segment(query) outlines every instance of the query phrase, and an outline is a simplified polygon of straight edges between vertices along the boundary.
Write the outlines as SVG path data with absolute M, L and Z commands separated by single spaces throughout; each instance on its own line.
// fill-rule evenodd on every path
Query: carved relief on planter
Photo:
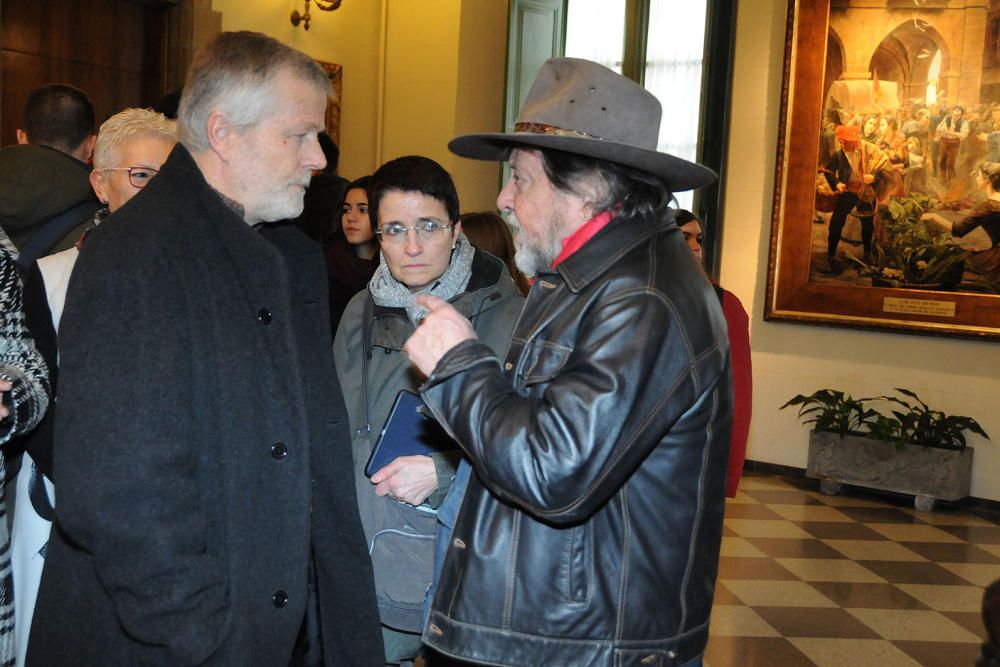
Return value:
M 973 448 L 969 447 L 962 451 L 907 445 L 899 449 L 892 443 L 856 436 L 841 437 L 835 433 L 811 431 L 810 436 L 807 471 L 809 477 L 830 479 L 836 482 L 901 493 L 926 496 L 953 502 L 970 495 Z

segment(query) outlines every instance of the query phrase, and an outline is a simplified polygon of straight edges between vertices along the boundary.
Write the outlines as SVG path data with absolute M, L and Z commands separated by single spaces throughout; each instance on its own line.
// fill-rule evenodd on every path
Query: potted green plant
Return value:
M 804 424 L 813 424 L 816 431 L 839 433 L 842 436 L 864 433 L 877 412 L 865 406 L 865 402 L 874 400 L 870 398 L 855 399 L 841 391 L 826 389 L 821 389 L 810 395 L 797 395 L 781 406 L 780 410 L 790 406 L 800 406 L 798 414 Z
M 858 266 L 858 275 L 870 277 L 873 287 L 880 287 L 954 290 L 961 284 L 968 252 L 949 237 L 932 234 L 921 216 L 931 208 L 931 200 L 924 195 L 917 193 L 891 199 L 880 210 L 880 220 L 885 230 L 886 241 L 873 246 L 871 254 L 863 258 L 850 257 Z
M 895 387 L 895 391 L 913 399 L 914 403 L 892 396 L 883 396 L 879 398 L 902 407 L 891 411 L 895 418 L 884 419 L 890 438 L 900 446 L 908 444 L 952 450 L 964 451 L 966 447 L 965 431 L 970 431 L 987 439 L 987 435 L 980 425 L 972 417 L 948 415 L 938 410 L 931 409 L 914 391 Z
M 821 389 L 810 395 L 796 395 L 780 408 L 799 406 L 798 415 L 804 423 L 814 425 L 810 435 L 807 475 L 820 479 L 823 493 L 836 494 L 843 483 L 915 495 L 916 508 L 930 511 L 935 499 L 958 500 L 969 495 L 974 448 L 966 446 L 966 431 L 989 438 L 981 426 L 972 417 L 949 415 L 931 408 L 911 390 L 896 387 L 897 396 L 889 395 L 856 399 L 837 390 Z M 888 414 L 870 407 L 873 402 L 889 406 Z

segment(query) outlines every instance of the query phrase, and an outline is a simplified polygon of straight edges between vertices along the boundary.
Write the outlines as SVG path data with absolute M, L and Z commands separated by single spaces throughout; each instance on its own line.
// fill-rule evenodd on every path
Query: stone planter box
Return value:
M 822 479 L 823 493 L 836 493 L 841 483 L 914 495 L 917 509 L 932 509 L 934 499 L 955 501 L 970 495 L 973 448 L 969 447 L 962 451 L 907 445 L 899 449 L 892 443 L 856 436 L 841 437 L 835 433 L 810 431 L 807 476 Z

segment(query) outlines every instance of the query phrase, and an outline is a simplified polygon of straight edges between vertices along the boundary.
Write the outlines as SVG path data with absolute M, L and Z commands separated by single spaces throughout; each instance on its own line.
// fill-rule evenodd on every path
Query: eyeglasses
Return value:
M 453 223 L 443 224 L 433 220 L 424 220 L 411 227 L 396 223 L 392 223 L 384 226 L 376 232 L 383 240 L 392 243 L 403 243 L 411 229 L 417 234 L 418 238 L 424 241 L 438 241 L 443 239 L 447 229 L 453 227 Z
M 146 167 L 118 167 L 116 168 L 105 168 L 104 171 L 124 171 L 128 172 L 128 178 L 131 185 L 138 189 L 142 189 L 154 177 L 158 174 L 158 170 Z

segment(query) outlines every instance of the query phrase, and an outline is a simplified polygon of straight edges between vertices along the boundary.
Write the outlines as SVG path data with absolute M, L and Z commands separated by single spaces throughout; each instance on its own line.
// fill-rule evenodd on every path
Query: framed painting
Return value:
M 342 89 L 343 69 L 342 65 L 320 61 L 317 61 L 330 79 L 333 94 L 328 102 L 325 118 L 326 133 L 340 146 L 339 132 L 340 128 L 342 101 Z
M 1000 339 L 1000 0 L 963 1 L 949 0 L 789 0 L 765 319 L 902 332 Z

